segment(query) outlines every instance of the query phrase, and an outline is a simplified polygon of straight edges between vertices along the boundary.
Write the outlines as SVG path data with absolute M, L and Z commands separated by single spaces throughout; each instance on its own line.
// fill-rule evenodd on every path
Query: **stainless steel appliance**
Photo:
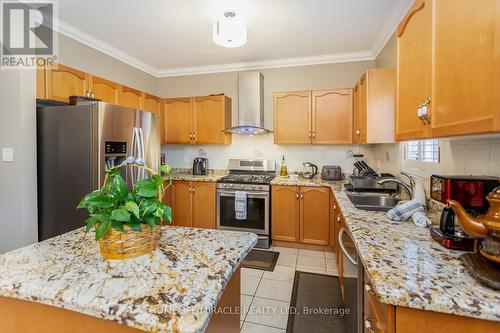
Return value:
M 160 118 L 154 114 L 120 106 L 94 101 L 68 106 L 37 106 L 38 197 L 38 211 L 39 241 L 82 227 L 87 213 L 83 210 L 77 210 L 76 206 L 84 195 L 98 188 L 104 180 L 105 170 L 119 164 L 130 156 L 134 157 L 136 161 L 157 170 L 160 164 Z M 131 189 L 135 182 L 145 176 L 144 172 L 123 167 L 121 173 Z
M 318 168 L 317 166 L 309 162 L 305 162 L 304 164 L 303 162 L 303 170 L 302 177 L 307 179 L 311 179 L 317 174 Z
M 326 165 L 322 167 L 321 174 L 321 178 L 324 180 L 338 180 L 342 179 L 342 174 L 341 167 L 339 166 L 330 165 Z
M 270 183 L 276 174 L 276 162 L 269 160 L 229 159 L 229 166 L 230 174 L 217 181 L 217 228 L 224 230 L 246 231 L 256 233 L 259 239 L 256 247 L 267 248 L 270 246 L 271 223 L 270 196 Z M 243 220 L 236 219 L 235 212 L 235 196 L 237 191 L 244 191 L 247 195 L 247 218 Z
M 206 175 L 208 167 L 208 159 L 203 157 L 196 157 L 193 161 L 193 175 Z
M 352 315 L 346 323 L 346 332 L 360 333 L 363 332 L 364 322 L 363 324 L 364 285 L 364 273 L 363 266 L 359 261 L 357 253 L 352 240 L 346 229 L 342 227 L 339 232 L 338 237 L 339 245 L 341 252 L 339 260 L 342 260 L 343 270 L 343 277 L 338 277 L 343 280 L 343 294 L 344 306 L 351 309 L 351 313 Z

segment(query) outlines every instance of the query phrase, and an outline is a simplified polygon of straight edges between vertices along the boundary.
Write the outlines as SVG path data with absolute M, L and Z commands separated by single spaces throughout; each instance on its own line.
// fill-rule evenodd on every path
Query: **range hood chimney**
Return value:
M 263 86 L 263 75 L 257 71 L 253 71 L 251 72 L 241 72 L 238 76 L 238 82 L 239 96 L 238 100 L 239 104 L 238 111 L 238 125 L 224 130 L 225 133 L 249 135 L 255 135 L 272 133 L 272 131 L 264 128 Z

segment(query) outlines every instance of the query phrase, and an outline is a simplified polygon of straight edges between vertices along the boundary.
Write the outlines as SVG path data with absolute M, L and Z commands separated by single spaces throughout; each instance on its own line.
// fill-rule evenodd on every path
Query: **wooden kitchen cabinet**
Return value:
M 142 110 L 153 113 L 154 114 L 160 116 L 161 114 L 161 98 L 158 97 L 150 94 L 144 93 L 143 92 L 142 99 L 142 103 L 141 101 L 142 106 Z
M 330 189 L 325 187 L 309 187 L 287 186 L 272 186 L 272 239 L 280 241 L 298 242 L 306 244 L 323 245 L 328 245 L 329 239 L 329 223 L 330 215 L 329 198 Z
M 352 98 L 352 89 L 338 89 L 336 90 L 308 91 L 284 92 L 274 93 L 274 142 L 278 144 L 352 144 L 353 109 Z
M 142 107 L 141 102 L 142 92 L 138 90 L 125 86 L 120 86 L 119 93 L 119 98 L 118 100 L 120 105 L 131 108 L 137 109 L 141 109 Z
M 119 86 L 117 83 L 95 76 L 91 76 L 90 85 L 89 89 L 91 93 L 91 97 L 102 100 L 104 102 L 114 104 L 118 104 L 118 100 Z
M 364 313 L 363 319 L 366 327 L 368 323 L 375 332 L 388 333 L 395 333 L 396 329 L 395 326 L 396 322 L 395 315 L 395 306 L 382 303 L 378 301 L 372 287 L 371 282 L 365 271 L 364 276 L 364 283 L 363 288 L 364 298 L 363 296 L 364 303 L 363 307 Z
M 56 64 L 45 68 L 46 99 L 60 102 L 69 103 L 69 96 L 86 96 L 89 94 L 90 76 L 89 74 L 60 64 Z
M 231 127 L 231 100 L 229 97 L 222 95 L 216 95 L 214 96 L 210 96 L 194 97 L 192 102 L 194 106 L 193 110 L 194 114 L 194 124 L 193 129 L 194 133 L 194 143 L 201 144 L 231 144 L 231 134 L 224 133 L 223 130 Z
M 500 57 L 498 57 L 500 46 L 500 2 L 487 0 L 473 1 L 462 0 L 452 1 L 417 0 L 399 26 L 397 33 L 397 48 L 398 52 L 396 134 L 396 140 L 419 139 L 423 138 L 491 133 L 500 131 Z M 417 112 L 421 104 L 427 105 L 427 119 L 420 119 Z
M 231 127 L 231 99 L 223 95 L 215 95 L 213 96 L 206 96 L 179 98 L 169 98 L 165 99 L 163 127 L 163 143 L 168 144 L 231 144 L 231 135 L 223 133 L 224 129 Z
M 300 188 L 296 186 L 272 186 L 271 196 L 272 200 L 272 239 L 280 241 L 299 242 L 300 206 L 299 200 L 300 192 Z
M 351 144 L 353 139 L 353 100 L 352 89 L 340 89 L 336 90 L 312 91 L 312 144 Z
M 330 210 L 329 206 L 330 188 L 324 187 L 300 187 L 300 211 L 301 215 L 300 232 L 300 243 L 323 245 L 328 245 L 329 241 L 329 226 Z
M 394 122 L 396 91 L 396 72 L 395 68 L 378 68 L 376 69 L 370 69 L 361 77 L 354 90 L 354 143 L 360 144 L 367 143 L 389 143 L 394 142 Z
M 212 182 L 195 182 L 177 180 L 173 182 L 171 203 L 173 212 L 173 225 L 180 226 L 215 229 L 216 225 L 216 184 Z
M 300 144 L 311 143 L 311 122 L 312 118 L 311 91 L 299 91 L 295 92 L 290 92 L 274 93 L 274 144 Z

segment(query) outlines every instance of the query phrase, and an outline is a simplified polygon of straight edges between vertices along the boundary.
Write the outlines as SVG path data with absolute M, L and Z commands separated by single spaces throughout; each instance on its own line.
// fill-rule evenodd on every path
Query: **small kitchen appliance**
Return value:
M 487 194 L 499 185 L 498 179 L 494 177 L 482 176 L 453 176 L 431 175 L 431 198 L 446 205 L 449 199 L 459 203 L 467 212 L 473 216 L 477 216 L 487 211 L 489 204 L 486 198 Z M 430 232 L 433 239 L 445 247 L 452 249 L 471 251 L 473 250 L 474 243 L 473 239 L 464 232 L 453 209 L 448 207 L 443 209 L 441 216 L 439 227 L 431 228 Z
M 271 226 L 271 189 L 270 182 L 276 175 L 276 160 L 229 159 L 229 166 L 230 173 L 217 181 L 217 228 L 223 230 L 230 230 L 252 232 L 258 234 L 258 241 L 255 247 L 264 248 L 269 248 L 270 244 Z M 245 192 L 247 204 L 246 219 L 238 219 L 236 215 L 235 204 L 236 206 L 236 192 Z
M 326 180 L 340 180 L 342 179 L 342 175 L 341 166 L 327 165 L 322 167 L 321 174 L 321 179 Z
M 193 161 L 193 175 L 207 175 L 208 159 L 204 157 L 196 157 Z
M 309 162 L 305 162 L 304 164 L 303 162 L 303 168 L 302 177 L 306 179 L 311 179 L 317 174 L 318 168 L 317 166 Z

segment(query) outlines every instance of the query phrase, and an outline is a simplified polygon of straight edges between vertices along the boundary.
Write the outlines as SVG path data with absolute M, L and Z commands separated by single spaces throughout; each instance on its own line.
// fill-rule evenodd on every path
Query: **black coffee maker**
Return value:
M 208 159 L 204 157 L 196 157 L 193 162 L 193 175 L 205 175 L 207 174 L 208 164 Z
M 470 215 L 477 216 L 483 213 L 488 209 L 489 205 L 485 197 L 492 189 L 499 185 L 498 178 L 485 176 L 451 176 L 433 175 L 431 178 L 431 198 L 440 202 L 446 204 L 448 200 L 454 200 L 460 203 Z M 475 241 L 464 232 L 458 223 L 457 217 L 451 208 L 444 208 L 441 215 L 439 228 L 435 227 L 430 230 L 431 237 L 445 247 L 451 249 L 473 251 Z

